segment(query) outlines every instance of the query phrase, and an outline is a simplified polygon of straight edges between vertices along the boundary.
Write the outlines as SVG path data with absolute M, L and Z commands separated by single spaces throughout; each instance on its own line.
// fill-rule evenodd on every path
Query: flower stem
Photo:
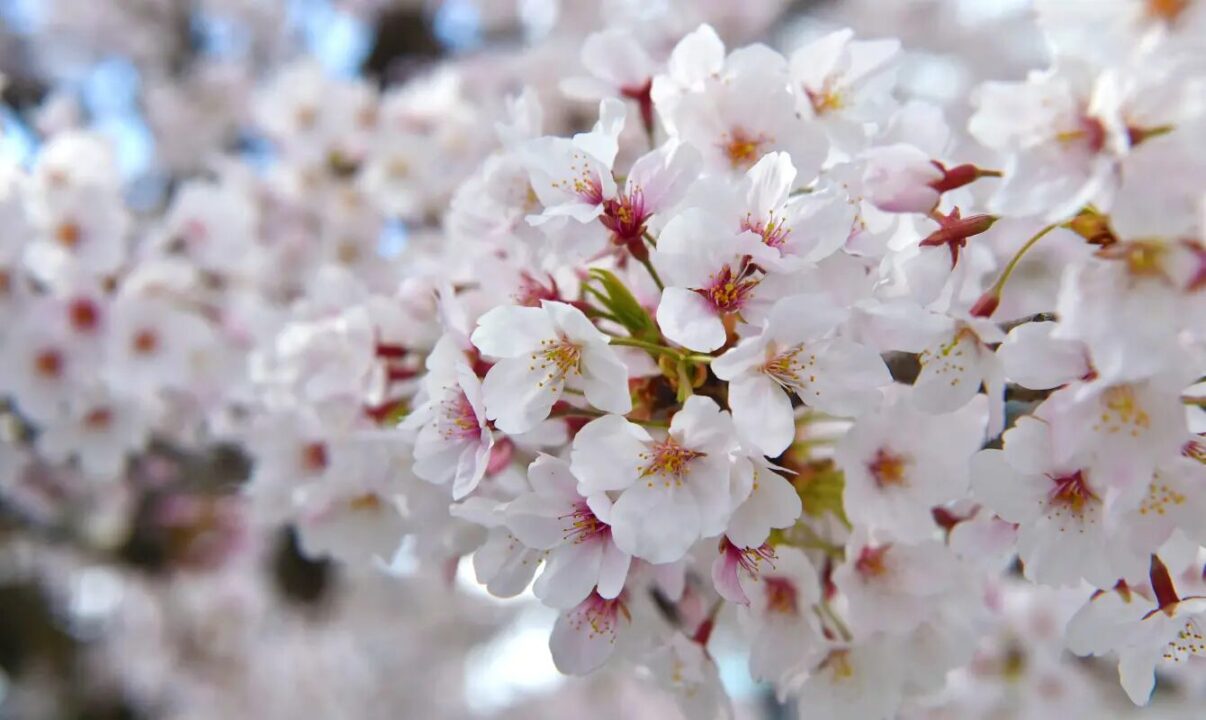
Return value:
M 1001 275 L 994 284 L 991 291 L 998 296 L 1022 258 L 1036 243 L 1057 227 L 1054 223 L 1046 226 L 1028 240 L 1026 242 L 1011 259 L 1003 271 Z
M 669 355 L 675 357 L 681 357 L 682 354 L 677 350 L 650 342 L 630 337 L 616 337 L 614 336 L 610 338 L 610 344 L 615 345 L 627 346 L 640 348 L 650 352 L 654 352 Z
M 659 291 L 664 290 L 664 284 L 647 256 L 645 257 L 639 258 L 639 262 L 646 268 L 659 290 Z

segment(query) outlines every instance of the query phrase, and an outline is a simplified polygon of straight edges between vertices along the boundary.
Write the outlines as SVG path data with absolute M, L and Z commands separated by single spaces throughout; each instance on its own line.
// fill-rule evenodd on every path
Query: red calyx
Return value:
M 997 221 L 997 217 L 985 214 L 962 217 L 959 208 L 954 208 L 949 215 L 943 215 L 935 210 L 929 217 L 939 224 L 940 228 L 929 235 L 920 244 L 924 246 L 934 246 L 947 245 L 950 251 L 952 260 L 952 267 L 957 264 L 959 252 L 966 244 L 968 238 L 986 232 Z
M 980 178 L 988 176 L 992 177 L 999 176 L 999 172 L 982 170 L 973 164 L 962 164 L 948 169 L 941 163 L 937 161 L 932 161 L 933 165 L 943 172 L 943 177 L 929 184 L 929 186 L 938 192 L 943 193 L 966 186 Z
M 633 100 L 637 102 L 643 123 L 647 133 L 652 134 L 654 126 L 653 117 L 653 102 L 651 97 L 652 79 L 649 79 L 644 85 L 637 87 L 626 87 L 621 89 L 621 93 L 625 98 Z
M 992 288 L 981 296 L 973 305 L 969 311 L 970 315 L 974 317 L 986 318 L 991 317 L 999 306 L 1001 299 L 999 293 Z
M 1172 609 L 1180 600 L 1168 570 L 1156 554 L 1152 554 L 1149 576 L 1160 609 L 1171 615 Z

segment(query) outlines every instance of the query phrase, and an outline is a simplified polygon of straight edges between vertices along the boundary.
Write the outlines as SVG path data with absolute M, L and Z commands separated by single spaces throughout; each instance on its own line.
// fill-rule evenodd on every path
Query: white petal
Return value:
M 979 390 L 982 383 L 978 341 L 970 332 L 961 331 L 953 338 L 948 338 L 929 348 L 922 355 L 922 368 L 915 383 L 913 397 L 918 408 L 928 412 L 941 413 L 953 411 L 965 405 Z
M 494 420 L 497 427 L 507 433 L 518 434 L 531 430 L 549 415 L 553 405 L 561 396 L 562 387 L 561 383 L 547 384 L 547 372 L 532 363 L 528 357 L 502 359 L 489 370 L 483 383 L 483 398 L 488 418 Z
M 555 666 L 560 672 L 570 675 L 587 675 L 602 666 L 613 653 L 615 645 L 615 633 L 614 628 L 597 633 L 579 610 L 561 615 L 555 623 L 548 642 Z
M 492 309 L 479 318 L 477 327 L 471 337 L 471 341 L 485 355 L 502 358 L 525 356 L 540 346 L 541 341 L 556 336 L 549 317 L 543 309 L 514 306 L 500 306 Z
M 1159 656 L 1159 650 L 1140 646 L 1123 649 L 1120 653 L 1118 668 L 1119 676 L 1122 686 L 1133 703 L 1139 706 L 1147 706 L 1155 684 L 1155 675 L 1154 668 Z
M 571 507 L 552 498 L 531 493 L 520 496 L 508 504 L 505 514 L 508 528 L 525 546 L 537 550 L 547 550 L 557 546 L 566 540 L 564 515 L 570 513 Z
M 1057 327 L 1056 323 L 1042 323 L 1034 322 L 1021 325 L 1011 330 L 996 352 L 1003 364 L 1006 377 L 1024 387 L 1037 390 L 1052 388 L 1083 377 L 1090 371 L 1087 361 L 1087 351 L 1081 342 L 1051 338 L 1051 333 Z
M 607 599 L 615 598 L 623 589 L 631 562 L 631 556 L 618 548 L 612 541 L 608 541 L 605 546 L 602 562 L 600 566 L 597 591 L 600 596 Z
M 669 563 L 681 559 L 700 536 L 700 516 L 695 497 L 683 488 L 641 481 L 626 490 L 615 503 L 612 513 L 612 532 L 615 543 L 621 550 L 655 564 Z
M 972 491 L 976 499 L 1007 521 L 1017 523 L 1025 523 L 1037 516 L 1043 510 L 1041 490 L 1037 497 L 1033 490 L 1034 485 L 1027 476 L 1020 475 L 1008 464 L 1002 451 L 990 449 L 981 451 L 972 457 L 970 474 Z
M 548 496 L 572 503 L 580 498 L 576 490 L 577 480 L 572 473 L 570 465 L 562 459 L 542 453 L 528 466 L 528 479 L 534 491 L 541 495 Z
M 757 547 L 767 540 L 771 528 L 786 528 L 794 524 L 801 514 L 802 506 L 799 496 L 789 481 L 766 468 L 755 465 L 756 476 L 754 486 L 749 497 L 732 515 L 726 534 L 733 544 L 742 547 Z
M 743 376 L 730 383 L 728 400 L 735 424 L 744 443 L 752 444 L 762 454 L 772 457 L 780 455 L 791 443 L 795 436 L 795 420 L 790 399 L 780 386 L 764 374 L 756 373 Z
M 575 381 L 580 384 L 586 398 L 593 406 L 606 412 L 624 414 L 632 409 L 630 392 L 628 386 L 628 369 L 612 348 L 605 346 L 586 346 L 582 351 L 582 375 Z
M 726 333 L 722 321 L 715 310 L 707 300 L 691 290 L 679 287 L 669 287 L 664 291 L 656 313 L 658 325 L 668 339 L 682 346 L 698 352 L 710 352 L 722 346 L 726 338 Z
M 579 479 L 579 493 L 586 496 L 609 490 L 623 490 L 633 483 L 641 473 L 642 463 L 640 457 L 651 438 L 645 430 L 617 415 L 610 415 L 592 421 L 583 427 L 575 437 L 571 454 L 572 473 Z
M 546 560 L 545 568 L 533 586 L 533 593 L 548 606 L 560 609 L 572 608 L 582 602 L 593 590 L 598 580 L 606 543 L 598 540 L 579 543 L 568 543 L 554 550 Z

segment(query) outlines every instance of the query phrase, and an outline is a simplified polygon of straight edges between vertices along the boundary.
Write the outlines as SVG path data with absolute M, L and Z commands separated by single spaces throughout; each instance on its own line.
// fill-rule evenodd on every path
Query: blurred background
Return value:
M 673 700 L 621 670 L 585 679 L 564 679 L 553 667 L 546 644 L 553 615 L 528 595 L 500 602 L 478 587 L 467 561 L 432 568 L 420 550 L 403 551 L 389 568 L 365 571 L 306 557 L 292 528 L 258 516 L 239 491 L 254 468 L 238 442 L 238 417 L 223 425 L 211 416 L 188 432 L 156 432 L 118 479 L 82 483 L 70 465 L 47 463 L 30 450 L 36 430 L 0 398 L 0 719 L 409 718 L 676 717 Z M 703 20 L 714 24 L 730 46 L 760 40 L 787 51 L 837 27 L 850 26 L 862 37 L 900 37 L 907 52 L 900 76 L 904 93 L 946 106 L 951 127 L 961 127 L 970 89 L 984 79 L 1015 79 L 1048 62 L 1024 0 L 511 0 L 0 0 L 0 152 L 29 167 L 48 138 L 73 127 L 95 130 L 113 143 L 126 204 L 144 226 L 157 224 L 182 181 L 234 161 L 267 178 L 289 153 L 272 134 L 262 91 L 285 67 L 310 66 L 332 82 L 360 82 L 382 94 L 452 72 L 462 116 L 439 104 L 428 118 L 444 152 L 405 208 L 387 208 L 367 233 L 378 256 L 405 260 L 405 246 L 437 233 L 449 194 L 488 151 L 445 129 L 491 127 L 508 95 L 535 82 L 546 107 L 546 132 L 568 132 L 588 124 L 595 108 L 559 96 L 556 83 L 577 67 L 582 38 L 615 13 L 659 10 L 686 32 Z M 1108 666 L 1074 664 L 1054 648 L 1049 659 L 1018 656 L 1043 643 L 1010 643 L 1010 636 L 1041 634 L 1079 600 L 1033 592 L 1003 599 L 1002 631 L 986 643 L 981 668 L 954 684 L 994 698 L 1002 714 L 936 707 L 917 711 L 919 717 L 1041 717 L 1020 699 L 1045 677 L 1032 668 L 1063 663 L 1051 693 L 1095 693 L 1118 718 L 1130 713 Z M 750 681 L 736 643 L 716 639 L 724 680 L 745 718 L 792 718 L 797 714 Z M 1169 717 L 1202 718 L 1206 712 L 1157 700 L 1155 711 Z M 282 302 L 298 294 L 286 286 Z

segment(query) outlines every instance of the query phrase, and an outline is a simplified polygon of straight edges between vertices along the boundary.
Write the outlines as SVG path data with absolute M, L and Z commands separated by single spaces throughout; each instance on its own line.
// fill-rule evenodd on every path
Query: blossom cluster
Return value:
M 1051 65 L 1014 81 L 986 81 L 955 111 L 911 95 L 901 86 L 902 43 L 836 29 L 784 54 L 764 44 L 727 47 L 705 12 L 683 27 L 681 9 L 619 12 L 576 44 L 580 66 L 540 87 L 535 79 L 495 106 L 463 74 L 448 68 L 383 92 L 367 82 L 331 79 L 314 63 L 290 63 L 253 97 L 251 116 L 276 162 L 261 174 L 228 158 L 177 188 L 161 216 L 138 217 L 127 208 L 111 151 L 89 132 L 57 132 L 30 170 L 0 166 L 0 381 L 40 462 L 69 464 L 92 482 L 115 478 L 154 438 L 185 446 L 239 444 L 255 463 L 242 495 L 259 524 L 295 526 L 304 551 L 361 573 L 394 572 L 404 559 L 450 574 L 464 560 L 490 594 L 506 598 L 528 591 L 559 614 L 548 643 L 558 670 L 584 676 L 607 666 L 640 667 L 671 693 L 689 719 L 732 716 L 716 657 L 720 636 L 739 638 L 752 675 L 809 718 L 920 718 L 1011 675 L 1016 643 L 1031 645 L 1037 668 L 1025 677 L 1039 697 L 1059 670 L 1059 653 L 1108 657 L 1132 702 L 1147 705 L 1158 675 L 1192 682 L 1206 651 L 1206 376 L 1206 3 L 1035 0 Z M 1070 601 L 1079 609 L 1036 631 L 1023 620 Z M 411 230 L 400 253 L 382 254 L 378 242 L 405 222 Z M 574 135 L 572 100 L 590 116 Z
M 833 32 L 785 56 L 760 44 L 729 50 L 706 24 L 688 34 L 662 59 L 621 27 L 595 33 L 581 48 L 589 78 L 566 80 L 565 90 L 601 97 L 595 126 L 570 138 L 541 136 L 531 98 L 520 97 L 504 145 L 457 194 L 448 215 L 449 246 L 473 265 L 438 291 L 442 331 L 400 428 L 414 432 L 414 473 L 451 491 L 452 513 L 488 529 L 473 558 L 478 579 L 497 595 L 516 594 L 532 581 L 536 597 L 563 612 L 549 643 L 563 672 L 589 673 L 618 655 L 646 666 L 677 694 L 689 717 L 713 717 L 727 705 L 707 645 L 722 609 L 731 604 L 750 649 L 750 670 L 811 717 L 892 717 L 903 703 L 937 690 L 976 650 L 988 584 L 1015 553 L 1026 580 L 1055 587 L 1085 583 L 1098 589 L 1069 625 L 1068 646 L 1079 654 L 1117 653 L 1122 684 L 1135 703 L 1147 703 L 1157 668 L 1175 668 L 1202 652 L 1203 600 L 1189 594 L 1201 567 L 1206 479 L 1191 390 L 1203 366 L 1202 113 L 1196 9 L 1133 17 L 1128 4 L 1067 21 L 1058 2 L 1040 8 L 1056 63 L 1018 82 L 987 82 L 975 92 L 968 130 L 980 149 L 960 148 L 938 107 L 892 98 L 898 43 Z M 1069 26 L 1124 26 L 1126 51 L 1099 57 L 1092 35 L 1060 32 Z

